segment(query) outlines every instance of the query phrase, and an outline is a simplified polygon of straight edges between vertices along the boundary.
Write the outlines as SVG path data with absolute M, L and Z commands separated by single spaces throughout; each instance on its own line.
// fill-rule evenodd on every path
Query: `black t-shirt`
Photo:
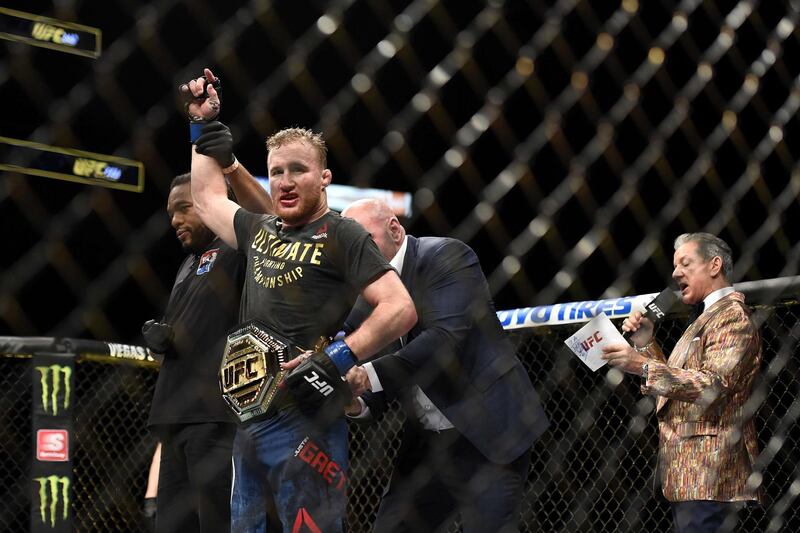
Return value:
M 238 323 L 238 312 L 244 272 L 244 256 L 216 238 L 202 253 L 188 255 L 179 270 L 172 290 L 163 321 L 173 327 L 175 336 L 172 349 L 166 354 L 160 370 L 149 418 L 148 425 L 162 424 L 236 421 L 222 398 L 218 381 L 218 374 L 227 333 Z
M 365 286 L 379 275 L 391 268 L 365 229 L 354 221 L 331 212 L 302 227 L 284 228 L 275 216 L 254 214 L 239 208 L 233 220 L 239 248 L 248 257 L 240 314 L 242 322 L 256 318 L 303 349 L 310 349 L 320 336 L 333 336 L 339 331 L 357 296 Z

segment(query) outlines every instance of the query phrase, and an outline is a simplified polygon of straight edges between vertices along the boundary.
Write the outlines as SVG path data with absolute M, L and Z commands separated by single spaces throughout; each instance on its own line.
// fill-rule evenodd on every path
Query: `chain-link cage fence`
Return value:
M 73 405 L 74 429 L 69 452 L 73 470 L 71 498 L 66 502 L 54 500 L 56 494 L 46 496 L 51 500 L 41 503 L 49 514 L 49 505 L 69 505 L 74 531 L 146 531 L 141 509 L 148 469 L 157 441 L 147 430 L 146 421 L 157 375 L 153 365 L 144 366 L 100 356 L 88 359 L 79 357 L 75 370 Z M 0 475 L 3 496 L 0 505 L 0 530 L 11 532 L 29 531 L 31 500 L 32 415 L 34 402 L 32 360 L 31 355 L 5 354 L 0 359 L 0 402 L 3 420 L 0 442 L 3 454 Z
M 31 451 L 31 417 L 32 407 L 31 374 L 27 360 L 18 360 L 0 356 L 1 369 L 0 376 L 0 388 L 3 392 L 0 396 L 0 417 L 2 417 L 0 447 L 2 462 L 0 466 L 0 492 L 2 496 L 0 510 L 0 527 L 6 531 L 24 531 L 28 529 L 29 495 L 28 486 L 30 482 L 28 474 Z
M 193 0 L 58 2 L 11 0 L 3 4 L 103 29 L 102 53 L 97 61 L 3 40 L 0 46 L 0 97 L 12 103 L 0 119 L 1 136 L 128 157 L 145 163 L 146 181 L 142 195 L 115 191 L 6 172 L 0 186 L 0 222 L 15 232 L 0 260 L 0 326 L 9 333 L 137 341 L 139 324 L 162 311 L 180 255 L 163 214 L 168 182 L 189 167 L 185 119 L 176 104 L 176 87 L 209 65 L 224 79 L 222 120 L 233 128 L 236 155 L 256 174 L 265 176 L 263 140 L 281 126 L 304 125 L 323 132 L 329 143 L 334 182 L 413 192 L 415 209 L 408 228 L 416 235 L 452 235 L 477 250 L 499 308 L 647 292 L 669 275 L 672 237 L 702 228 L 729 241 L 738 260 L 734 280 L 759 279 L 796 274 L 799 259 L 797 117 L 800 44 L 796 1 L 673 0 L 595 2 L 584 0 L 336 0 L 221 2 Z M 59 294 L 46 306 L 38 305 L 38 294 Z M 11 152 L 2 152 L 3 161 L 25 165 Z
M 563 340 L 574 332 L 577 327 L 559 326 L 546 331 L 518 330 L 513 333 L 519 348 L 518 354 L 528 367 L 553 422 L 552 430 L 535 447 L 532 471 L 523 511 L 524 531 L 671 531 L 672 518 L 668 504 L 657 492 L 654 472 L 658 450 L 658 429 L 654 413 L 655 398 L 640 395 L 638 378 L 605 369 L 592 373 L 563 348 Z M 792 531 L 800 525 L 796 507 L 799 456 L 797 444 L 800 433 L 796 376 L 799 369 L 795 354 L 798 344 L 798 308 L 795 302 L 757 307 L 757 320 L 762 322 L 764 359 L 761 378 L 757 382 L 753 395 L 759 402 L 755 417 L 761 454 L 755 467 L 763 476 L 763 485 L 767 495 L 765 507 L 743 510 L 737 531 Z M 656 336 L 667 354 L 686 328 L 686 316 L 673 317 L 662 323 Z
M 156 376 L 153 368 L 141 368 L 126 364 L 83 362 L 76 367 L 76 397 L 75 430 L 78 441 L 74 457 L 75 487 L 85 486 L 88 490 L 75 492 L 75 531 L 135 531 L 141 528 L 142 518 L 141 510 L 148 470 L 155 447 L 155 438 L 146 430 L 146 422 Z
M 606 369 L 593 373 L 564 348 L 563 340 L 578 328 L 574 324 L 516 330 L 509 332 L 551 419 L 551 429 L 535 444 L 521 511 L 520 531 L 671 531 L 672 519 L 667 502 L 657 495 L 654 473 L 658 441 L 653 399 L 640 394 L 638 380 Z M 139 510 L 155 441 L 144 426 L 155 379 L 154 369 L 117 363 L 78 362 L 75 424 L 77 447 L 75 452 L 74 509 L 76 531 L 147 531 Z M 800 308 L 794 298 L 773 304 L 755 304 L 755 315 L 763 336 L 764 362 L 753 393 L 760 454 L 754 467 L 766 495 L 764 506 L 745 509 L 735 532 L 794 531 L 800 524 L 797 508 L 800 456 L 800 373 L 796 353 L 800 339 Z M 26 530 L 30 505 L 26 478 L 30 453 L 30 358 L 3 357 L 0 393 L 3 421 L 3 460 L 0 470 L 5 497 L 0 502 L 0 526 L 9 532 Z M 402 410 L 394 408 L 378 424 L 350 424 L 350 464 L 348 498 L 348 528 L 354 532 L 370 532 L 382 494 L 392 472 L 392 461 L 398 449 L 403 418 Z M 672 315 L 659 326 L 657 338 L 668 351 L 685 329 L 686 316 Z M 448 530 L 460 531 L 457 517 Z
M 209 65 L 224 79 L 223 117 L 236 137 L 236 154 L 256 174 L 265 174 L 263 139 L 278 128 L 298 124 L 320 130 L 328 140 L 335 182 L 413 192 L 415 214 L 406 221 L 411 233 L 449 235 L 465 240 L 478 254 L 499 308 L 647 292 L 670 275 L 672 237 L 701 228 L 727 239 L 737 259 L 734 280 L 794 275 L 800 263 L 798 107 L 800 103 L 800 17 L 797 0 L 618 0 L 336 0 L 217 2 L 211 0 L 83 1 L 5 0 L 3 6 L 94 26 L 103 30 L 101 56 L 95 60 L 0 40 L 0 101 L 10 103 L 0 118 L 0 136 L 142 160 L 147 181 L 140 195 L 4 172 L 0 181 L 0 226 L 9 234 L 0 262 L 0 333 L 138 341 L 141 322 L 162 313 L 181 254 L 163 213 L 168 183 L 189 167 L 185 117 L 176 110 L 176 87 Z M 555 350 L 570 327 L 513 334 L 555 426 L 536 447 L 522 521 L 533 531 L 666 529 L 669 518 L 664 503 L 653 499 L 650 480 L 656 448 L 651 405 L 627 378 L 613 387 Z M 77 414 L 76 484 L 86 475 L 96 476 L 91 497 L 77 489 L 75 504 L 87 505 L 85 530 L 133 530 L 152 442 L 141 430 L 146 409 L 85 413 L 80 403 Z M 789 529 L 799 480 L 790 447 L 797 442 L 796 322 L 790 304 L 768 307 L 765 326 L 764 405 L 758 412 L 768 510 L 748 512 L 742 531 Z M 29 458 L 30 377 L 24 359 L 3 359 L 0 401 L 2 466 L 0 530 L 26 530 L 28 511 L 25 464 L 13 458 Z M 353 428 L 353 450 L 361 459 L 352 466 L 349 522 L 361 531 L 373 517 L 398 437 L 386 428 Z M 121 407 L 135 385 L 144 387 L 136 403 L 150 400 L 153 375 L 147 372 L 117 384 L 113 376 L 130 370 L 79 362 L 78 372 L 106 384 L 99 389 L 83 383 L 78 394 Z M 31 162 L 0 144 L 0 164 Z M 87 456 L 119 459 L 85 466 Z M 677 333 L 667 323 L 660 334 L 673 341 Z M 130 489 L 126 507 L 115 499 Z M 400 420 L 389 415 L 389 425 L 399 431 Z M 116 426 L 133 433 L 115 436 Z
M 667 501 L 660 495 L 654 473 L 658 451 L 658 429 L 654 412 L 655 398 L 640 395 L 640 380 L 606 369 L 593 373 L 565 348 L 563 341 L 583 324 L 511 330 L 510 334 L 551 419 L 552 427 L 534 446 L 531 469 L 523 501 L 520 530 L 527 532 L 552 531 L 672 531 L 672 515 Z M 754 318 L 761 326 L 764 357 L 761 375 L 752 394 L 758 405 L 755 417 L 760 454 L 754 469 L 761 476 L 766 498 L 765 506 L 750 507 L 740 512 L 740 522 L 734 531 L 795 531 L 800 525 L 796 501 L 800 493 L 800 454 L 798 448 L 800 413 L 797 350 L 800 339 L 800 310 L 795 299 L 781 303 L 756 305 Z M 349 517 L 355 531 L 368 531 L 378 503 L 373 491 L 387 482 L 390 473 L 389 458 L 396 452 L 401 413 L 380 427 L 365 430 L 355 425 L 350 448 L 360 461 L 354 462 L 349 505 L 354 512 Z M 686 327 L 686 315 L 672 315 L 659 326 L 656 338 L 668 354 Z M 460 531 L 456 520 L 448 530 Z

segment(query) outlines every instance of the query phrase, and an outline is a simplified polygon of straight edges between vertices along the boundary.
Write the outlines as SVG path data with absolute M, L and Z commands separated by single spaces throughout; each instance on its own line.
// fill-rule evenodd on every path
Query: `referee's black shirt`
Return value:
M 148 425 L 218 422 L 235 422 L 235 419 L 222 398 L 218 383 L 218 373 L 227 333 L 238 323 L 239 306 L 245 265 L 242 255 L 219 240 L 215 239 L 203 252 L 187 256 L 177 274 L 163 321 L 171 325 L 175 333 L 174 348 L 167 353 L 162 363 L 152 403 Z

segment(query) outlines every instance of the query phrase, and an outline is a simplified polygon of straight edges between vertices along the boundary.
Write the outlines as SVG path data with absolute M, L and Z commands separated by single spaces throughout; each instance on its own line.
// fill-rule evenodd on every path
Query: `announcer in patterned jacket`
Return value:
M 736 525 L 737 513 L 748 501 L 761 501 L 759 483 L 747 483 L 757 454 L 756 432 L 751 414 L 744 409 L 761 363 L 761 338 L 741 293 L 734 291 L 729 280 L 732 270 L 731 248 L 721 239 L 708 233 L 687 233 L 675 239 L 674 268 L 673 277 L 680 288 L 682 301 L 691 305 L 703 304 L 700 314 L 688 327 L 667 359 L 653 337 L 653 323 L 636 312 L 624 321 L 622 329 L 632 332 L 633 347 L 623 344 L 607 346 L 604 357 L 613 367 L 642 377 L 642 393 L 655 396 L 660 439 L 658 466 L 663 494 L 671 504 L 676 532 L 717 532 L 724 522 L 727 530 Z

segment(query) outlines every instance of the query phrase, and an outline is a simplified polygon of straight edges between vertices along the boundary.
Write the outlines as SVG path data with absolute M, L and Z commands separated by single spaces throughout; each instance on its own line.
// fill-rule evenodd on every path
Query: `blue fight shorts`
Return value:
M 265 420 L 254 422 L 238 428 L 233 447 L 233 489 L 231 499 L 231 530 L 238 533 L 286 532 L 311 532 L 334 533 L 343 532 L 346 513 L 346 493 L 348 450 L 346 422 L 343 417 L 322 430 L 312 419 L 292 406 Z M 268 509 L 271 499 L 282 524 L 269 523 Z

